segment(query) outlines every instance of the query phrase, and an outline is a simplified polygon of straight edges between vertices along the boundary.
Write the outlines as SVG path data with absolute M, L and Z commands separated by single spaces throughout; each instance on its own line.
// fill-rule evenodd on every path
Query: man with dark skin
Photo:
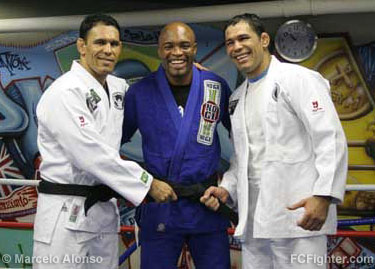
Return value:
M 169 182 L 183 185 L 187 187 L 198 184 L 206 187 L 217 184 L 216 172 L 220 158 L 220 146 L 216 125 L 221 121 L 229 129 L 229 120 L 227 109 L 230 91 L 225 81 L 214 73 L 197 69 L 193 64 L 197 49 L 195 34 L 189 26 L 181 22 L 172 22 L 162 29 L 159 37 L 158 52 L 161 62 L 159 69 L 139 82 L 131 86 L 125 98 L 123 141 L 127 142 L 138 128 L 142 136 L 142 147 L 146 169 L 156 177 L 165 179 Z M 165 204 L 161 206 L 154 203 L 143 205 L 138 211 L 141 232 L 140 236 L 141 248 L 141 268 L 176 268 L 183 245 L 187 244 L 192 255 L 196 268 L 230 268 L 229 247 L 227 232 L 228 221 L 199 203 L 199 198 L 194 202 L 186 198 L 179 197 L 178 201 Z

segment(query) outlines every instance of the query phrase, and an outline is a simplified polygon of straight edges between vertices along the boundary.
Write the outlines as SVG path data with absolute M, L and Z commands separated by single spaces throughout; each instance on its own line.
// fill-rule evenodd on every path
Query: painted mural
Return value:
M 35 110 L 38 101 L 43 93 L 53 81 L 63 73 L 69 70 L 72 60 L 78 58 L 75 43 L 79 33 L 71 31 L 29 46 L 15 44 L 10 46 L 0 44 L 0 178 L 27 179 L 37 178 L 40 159 L 36 143 L 37 125 Z M 375 169 L 373 169 L 375 158 L 375 126 L 374 102 L 375 92 L 375 46 L 371 44 L 352 49 L 344 37 L 320 38 L 318 48 L 313 56 L 302 64 L 320 72 L 329 80 L 332 86 L 332 97 L 343 124 L 350 146 L 349 154 L 351 169 L 349 173 L 348 184 L 375 184 Z M 121 38 L 124 43 L 122 54 L 114 71 L 115 75 L 125 78 L 131 84 L 157 69 L 160 62 L 156 52 L 159 27 L 143 29 L 131 28 L 121 30 Z M 198 45 L 198 53 L 196 60 L 226 79 L 231 89 L 235 88 L 243 79 L 225 53 L 221 29 L 198 25 L 192 25 L 197 37 Z M 37 192 L 34 187 L 0 185 L 0 221 L 32 222 L 36 207 Z M 348 192 L 344 203 L 340 208 L 340 214 L 342 218 L 374 217 L 375 197 L 374 192 Z M 12 229 L 0 229 L 0 257 L 10 253 L 32 255 L 32 231 Z M 343 238 L 330 239 L 329 250 L 331 255 L 352 256 L 375 256 L 375 243 L 369 239 Z M 137 132 L 130 143 L 122 146 L 120 154 L 142 163 L 141 142 L 140 136 Z M 221 172 L 226 170 L 232 150 L 225 130 L 221 125 L 219 129 L 222 146 Z M 127 202 L 120 200 L 121 225 L 133 225 L 135 208 Z M 232 268 L 241 268 L 240 244 L 231 237 Z M 133 233 L 122 233 L 120 252 L 125 250 L 134 243 L 135 238 Z M 5 262 L 0 258 L 0 268 L 30 268 L 31 264 L 26 261 L 21 263 Z M 194 268 L 189 252 L 185 249 L 180 259 L 180 268 Z M 121 268 L 139 268 L 137 252 L 123 264 Z M 363 264 L 332 264 L 331 268 L 371 268 Z M 347 229 L 365 230 L 370 228 L 360 226 Z

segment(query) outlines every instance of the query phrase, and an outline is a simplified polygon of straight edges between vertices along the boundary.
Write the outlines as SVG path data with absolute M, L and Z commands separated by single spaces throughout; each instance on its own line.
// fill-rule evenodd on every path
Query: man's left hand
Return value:
M 304 215 L 302 219 L 298 220 L 297 225 L 306 230 L 315 231 L 319 231 L 324 224 L 327 217 L 329 205 L 330 205 L 330 197 L 320 196 L 313 196 L 304 199 L 287 208 L 290 210 L 294 210 L 298 208 L 304 207 L 305 211 Z

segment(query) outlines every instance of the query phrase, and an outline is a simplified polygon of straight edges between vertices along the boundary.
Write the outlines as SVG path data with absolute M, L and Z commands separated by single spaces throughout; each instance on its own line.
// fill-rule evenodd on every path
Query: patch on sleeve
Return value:
M 142 179 L 140 180 L 146 184 L 147 183 L 149 179 L 149 175 L 145 172 L 143 172 L 140 179 Z
M 92 113 L 97 109 L 97 105 L 101 100 L 100 96 L 93 90 L 95 89 L 89 89 L 91 90 L 87 93 L 86 94 L 86 102 L 87 106 L 91 113 Z
M 212 145 L 215 129 L 217 123 L 219 119 L 220 113 L 221 88 L 221 83 L 214 81 L 208 80 L 204 80 L 204 97 L 203 102 L 201 108 L 201 115 L 199 129 L 197 136 L 197 142 L 201 144 L 208 145 Z
M 312 100 L 311 103 L 311 111 L 314 113 L 320 112 L 324 112 L 324 107 L 322 107 L 322 105 L 320 101 L 316 100 Z
M 112 94 L 113 99 L 114 107 L 119 110 L 123 110 L 124 108 L 124 97 L 122 93 L 120 92 L 116 92 Z

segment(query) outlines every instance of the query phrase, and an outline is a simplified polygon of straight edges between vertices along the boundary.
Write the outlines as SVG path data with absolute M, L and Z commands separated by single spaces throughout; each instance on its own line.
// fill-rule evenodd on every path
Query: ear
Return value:
M 195 41 L 193 45 L 193 51 L 195 57 L 197 53 L 197 44 Z
M 264 32 L 262 33 L 260 38 L 261 42 L 263 48 L 268 48 L 268 47 L 270 43 L 270 37 L 268 33 Z
M 85 40 L 82 38 L 78 38 L 76 43 L 77 49 L 80 55 L 81 56 L 85 56 L 86 51 L 86 47 Z

